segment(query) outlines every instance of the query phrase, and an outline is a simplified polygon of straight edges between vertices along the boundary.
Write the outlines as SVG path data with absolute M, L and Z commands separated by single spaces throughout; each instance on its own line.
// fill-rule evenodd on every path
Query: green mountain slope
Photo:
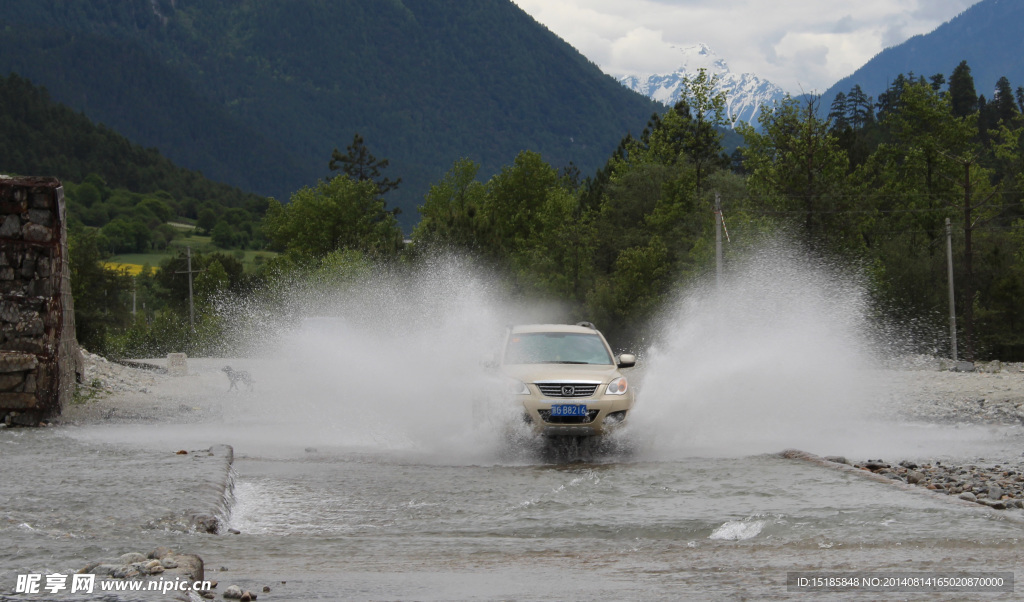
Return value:
M 91 174 L 97 174 L 112 188 L 122 188 L 138 193 L 154 193 L 162 191 L 179 200 L 192 199 L 194 205 L 213 205 L 221 213 L 230 208 L 241 208 L 259 217 L 266 211 L 266 199 L 230 186 L 211 181 L 200 174 L 177 166 L 154 149 L 145 149 L 106 127 L 94 125 L 87 117 L 53 101 L 46 90 L 39 88 L 20 76 L 12 75 L 0 79 L 0 173 L 51 175 L 72 182 L 81 182 Z
M 1024 4 L 1018 0 L 983 0 L 928 34 L 916 36 L 899 45 L 884 50 L 851 75 L 839 81 L 822 95 L 821 106 L 826 113 L 837 93 L 848 93 L 854 85 L 860 85 L 864 92 L 876 99 L 901 74 L 913 73 L 927 78 L 935 74 L 943 74 L 947 79 L 961 61 L 966 60 L 971 69 L 978 93 L 991 100 L 995 84 L 1004 75 L 1016 86 L 1024 82 L 1024 35 Z
M 507 0 L 294 0 L 287 2 L 192 0 L 7 0 L 1 3 L 0 72 L 14 71 L 48 88 L 54 97 L 146 146 L 155 146 L 178 163 L 219 180 L 284 199 L 294 190 L 329 174 L 327 166 L 333 148 L 344 148 L 358 131 L 376 156 L 391 159 L 391 177 L 403 177 L 403 186 L 389 195 L 389 202 L 402 208 L 405 226 L 416 221 L 416 208 L 430 183 L 439 179 L 457 158 L 468 157 L 480 163 L 484 174 L 494 173 L 523 149 L 537 150 L 554 166 L 576 163 L 586 174 L 601 166 L 626 132 L 639 133 L 651 114 L 664 108 L 626 89 Z

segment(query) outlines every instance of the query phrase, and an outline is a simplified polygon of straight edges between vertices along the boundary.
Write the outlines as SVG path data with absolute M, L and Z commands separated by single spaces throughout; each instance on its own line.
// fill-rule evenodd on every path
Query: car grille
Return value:
M 552 417 L 550 410 L 539 410 L 540 417 L 545 423 L 552 424 L 584 424 L 592 422 L 599 412 L 599 410 L 588 410 L 587 416 L 556 416 Z
M 593 396 L 599 384 L 561 383 L 537 383 L 538 388 L 545 397 L 564 398 L 577 398 Z

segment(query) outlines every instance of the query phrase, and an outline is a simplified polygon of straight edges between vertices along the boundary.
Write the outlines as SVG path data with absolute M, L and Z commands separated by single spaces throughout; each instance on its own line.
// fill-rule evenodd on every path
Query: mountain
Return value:
M 770 105 L 784 96 L 785 92 L 777 86 L 752 74 L 736 74 L 731 71 L 725 61 L 717 56 L 707 45 L 699 44 L 681 49 L 682 66 L 671 74 L 644 74 L 623 76 L 619 81 L 628 88 L 667 105 L 673 105 L 680 100 L 684 78 L 695 76 L 702 67 L 708 74 L 720 76 L 715 90 L 727 92 L 727 115 L 737 122 L 756 123 L 761 106 Z
M 424 193 L 462 156 L 479 162 L 483 176 L 495 173 L 524 149 L 536 150 L 554 167 L 576 164 L 585 175 L 602 166 L 625 134 L 642 130 L 651 115 L 664 107 L 628 90 L 508 0 L 291 0 L 284 2 L 201 0 L 3 0 L 0 36 L 0 75 L 13 72 L 47 88 L 50 96 L 146 147 L 155 147 L 178 164 L 240 188 L 284 200 L 299 188 L 327 176 L 332 149 L 344 149 L 359 132 L 374 155 L 391 160 L 387 177 L 403 179 L 401 187 L 387 195 L 389 205 L 401 208 L 403 227 L 415 223 Z
M 966 60 L 971 70 L 977 92 L 991 100 L 996 82 L 1003 76 L 1008 78 L 1014 89 L 1024 84 L 1024 35 L 1024 3 L 1017 0 L 982 0 L 928 34 L 916 36 L 899 45 L 884 50 L 851 75 L 839 81 L 822 95 L 819 109 L 826 114 L 838 92 L 848 93 L 858 83 L 866 94 L 876 99 L 898 75 L 911 73 L 928 78 L 935 74 L 943 74 L 948 82 L 950 75 L 960 62 Z
M 0 77 L 0 141 L 0 173 L 28 175 L 43 174 L 56 176 L 68 182 L 82 183 L 93 174 L 102 174 L 103 188 L 123 188 L 139 194 L 153 194 L 181 206 L 178 215 L 195 218 L 197 209 L 210 205 L 220 214 L 231 208 L 241 208 L 252 214 L 252 219 L 257 220 L 266 212 L 266 199 L 210 180 L 197 173 L 177 166 L 154 149 L 138 146 L 108 128 L 95 125 L 84 115 L 53 101 L 47 91 L 12 73 L 9 77 Z M 69 203 L 69 211 L 74 213 L 74 203 Z

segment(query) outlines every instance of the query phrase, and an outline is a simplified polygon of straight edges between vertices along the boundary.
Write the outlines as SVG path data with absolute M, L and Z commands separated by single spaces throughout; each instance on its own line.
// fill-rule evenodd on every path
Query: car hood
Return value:
M 524 382 L 581 380 L 598 381 L 606 383 L 619 374 L 617 366 L 613 365 L 550 364 L 510 364 L 500 367 L 503 374 Z

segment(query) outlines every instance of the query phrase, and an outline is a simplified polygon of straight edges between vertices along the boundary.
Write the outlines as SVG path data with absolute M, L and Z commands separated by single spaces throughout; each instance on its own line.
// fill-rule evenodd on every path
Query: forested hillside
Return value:
M 178 199 L 193 203 L 211 202 L 224 209 L 234 207 L 254 212 L 261 218 L 266 206 L 265 199 L 230 186 L 210 181 L 198 173 L 177 166 L 155 149 L 147 149 L 132 143 L 118 133 L 106 127 L 94 124 L 88 117 L 54 101 L 45 89 L 39 88 L 25 78 L 14 74 L 0 78 L 0 140 L 0 173 L 55 176 L 65 181 L 82 182 L 91 174 L 99 175 L 108 187 L 129 189 L 138 193 L 153 193 L 163 191 Z
M 257 226 L 266 211 L 267 199 L 230 186 L 210 181 L 197 172 L 178 167 L 154 149 L 144 149 L 107 128 L 93 124 L 87 117 L 51 100 L 45 89 L 38 88 L 26 79 L 13 75 L 0 78 L 0 144 L 0 173 L 56 176 L 64 182 L 69 217 L 73 226 L 83 225 L 101 229 L 100 250 L 112 253 L 146 253 L 155 249 L 163 249 L 183 231 L 168 224 L 173 221 L 199 225 L 199 232 L 210 235 L 218 226 L 220 248 L 253 247 L 261 248 L 265 245 Z
M 359 132 L 376 155 L 388 157 L 403 184 L 387 198 L 404 212 L 398 217 L 407 228 L 416 221 L 415 209 L 429 186 L 456 158 L 467 157 L 481 164 L 486 172 L 496 171 L 523 149 L 534 149 L 555 166 L 575 164 L 586 174 L 600 166 L 625 132 L 638 132 L 659 105 L 626 89 L 507 0 L 391 0 L 296 0 L 288 2 L 197 0 L 12 0 L 4 3 L 0 47 L 0 73 L 15 72 L 48 89 L 53 97 L 147 147 L 155 147 L 182 166 L 201 170 L 210 178 L 281 199 L 327 175 L 332 149 L 342 148 Z
M 928 34 L 916 36 L 898 45 L 884 50 L 852 74 L 842 79 L 822 94 L 822 107 L 829 107 L 838 93 L 846 93 L 856 85 L 867 95 L 876 98 L 887 89 L 899 74 L 913 74 L 928 77 L 938 74 L 950 75 L 950 68 L 965 60 L 971 67 L 978 94 L 990 100 L 998 80 L 1003 76 L 1019 85 L 1024 85 L 1024 37 L 1020 33 L 1024 28 L 1024 4 L 1016 0 L 983 0 Z

